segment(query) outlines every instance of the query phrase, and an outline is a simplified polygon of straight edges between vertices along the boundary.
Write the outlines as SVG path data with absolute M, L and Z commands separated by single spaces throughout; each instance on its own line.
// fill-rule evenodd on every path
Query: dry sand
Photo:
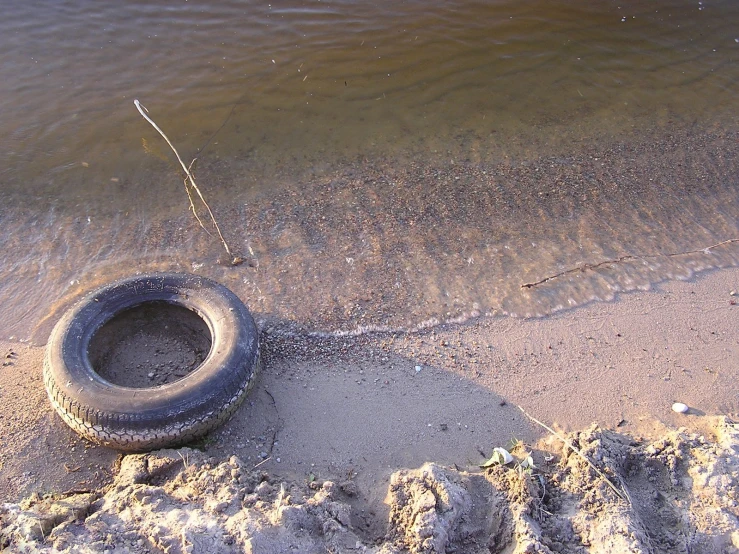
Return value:
M 667 282 L 651 289 L 539 319 L 486 319 L 409 334 L 316 338 L 271 325 L 262 329 L 266 368 L 251 396 L 230 422 L 192 448 L 124 457 L 76 437 L 50 409 L 41 380 L 43 348 L 2 342 L 3 365 L 0 369 L 0 549 L 142 552 L 736 552 L 739 548 L 739 441 L 734 417 L 739 410 L 739 337 L 736 330 L 739 312 L 739 268 L 708 273 L 687 282 Z M 481 470 L 479 466 L 497 446 L 509 446 L 516 459 L 510 466 Z M 524 415 L 520 408 L 566 435 L 597 470 Z M 692 407 L 687 414 L 675 414 L 669 407 L 677 400 Z M 536 468 L 527 472 L 519 465 L 530 451 Z

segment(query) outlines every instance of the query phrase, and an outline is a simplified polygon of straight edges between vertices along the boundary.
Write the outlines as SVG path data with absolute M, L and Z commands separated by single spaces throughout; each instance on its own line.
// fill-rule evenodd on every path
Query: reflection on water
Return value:
M 731 242 L 707 251 L 701 249 L 739 236 L 737 190 L 737 38 L 731 23 L 739 18 L 737 3 L 487 2 L 282 2 L 276 5 L 221 1 L 208 3 L 30 3 L 6 8 L 0 27 L 0 43 L 7 54 L 0 69 L 0 219 L 0 314 L 3 336 L 30 337 L 39 323 L 38 341 L 67 300 L 105 280 L 143 270 L 170 269 L 200 272 L 226 283 L 262 316 L 290 320 L 315 330 L 346 330 L 375 326 L 408 327 L 480 313 L 540 315 L 706 268 L 737 264 L 739 245 Z M 201 230 L 190 214 L 176 162 L 165 143 L 134 109 L 133 98 L 141 99 L 187 161 L 197 156 L 196 176 L 230 244 L 243 253 L 253 252 L 253 266 L 221 267 L 218 241 Z

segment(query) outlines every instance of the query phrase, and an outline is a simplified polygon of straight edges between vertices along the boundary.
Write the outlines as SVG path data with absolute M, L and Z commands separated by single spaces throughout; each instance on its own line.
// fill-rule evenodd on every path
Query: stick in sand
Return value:
M 194 189 L 202 203 L 205 207 L 224 247 L 229 257 L 232 265 L 238 265 L 242 263 L 244 259 L 239 256 L 234 255 L 228 245 L 216 221 L 211 209 L 197 185 L 189 168 L 185 165 L 176 149 L 166 135 L 156 123 L 147 115 L 148 111 L 136 98 L 134 104 L 144 119 L 150 123 L 164 139 L 172 150 L 186 175 L 185 183 L 185 187 L 190 204 L 190 208 L 201 227 L 207 232 L 207 230 L 197 213 L 189 187 Z M 190 165 L 191 168 L 195 160 Z
M 548 431 L 566 445 L 571 450 L 588 464 L 598 475 L 604 479 L 607 484 L 615 493 L 620 499 L 630 504 L 630 499 L 625 490 L 619 490 L 607 476 L 600 470 L 577 448 L 573 444 L 551 428 L 526 412 L 522 407 L 518 406 L 518 407 L 525 416 Z

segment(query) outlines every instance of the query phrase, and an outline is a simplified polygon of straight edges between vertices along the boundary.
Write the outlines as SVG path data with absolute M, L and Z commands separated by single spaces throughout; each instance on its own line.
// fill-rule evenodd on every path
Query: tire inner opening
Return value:
M 196 369 L 209 354 L 212 342 L 211 332 L 204 320 L 186 308 L 161 301 L 144 303 L 121 312 L 104 324 L 92 338 L 88 350 L 88 356 L 93 369 L 103 378 L 116 385 L 137 388 L 150 388 L 178 381 Z

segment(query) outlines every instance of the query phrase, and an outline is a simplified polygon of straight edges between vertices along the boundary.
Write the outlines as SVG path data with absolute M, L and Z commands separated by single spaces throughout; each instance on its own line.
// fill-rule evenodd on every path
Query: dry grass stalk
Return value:
M 693 254 L 701 253 L 710 254 L 712 249 L 725 245 L 739 242 L 739 238 L 725 240 L 707 247 L 686 251 L 668 254 L 644 255 L 627 255 L 593 264 L 587 263 L 546 277 L 538 281 L 522 284 L 520 288 L 525 289 L 529 289 L 569 274 L 579 272 L 592 271 L 605 266 L 610 266 L 629 261 L 678 257 Z
M 599 475 L 621 500 L 630 504 L 630 499 L 625 491 L 619 490 L 609 478 L 600 470 L 577 448 L 569 441 L 550 427 L 535 418 L 526 412 L 522 407 L 518 406 L 518 407 L 524 415 L 532 421 L 545 429 L 562 442 L 571 450 L 582 459 Z
M 186 176 L 184 183 L 190 206 L 190 208 L 201 227 L 207 232 L 209 232 L 198 215 L 191 192 L 191 188 L 195 191 L 198 197 L 207 211 L 213 225 L 217 232 L 221 242 L 225 249 L 230 259 L 232 265 L 237 265 L 243 262 L 242 258 L 233 254 L 226 241 L 223 235 L 211 209 L 195 181 L 190 169 L 195 161 L 194 158 L 189 167 L 185 165 L 178 152 L 164 132 L 160 128 L 148 115 L 148 110 L 140 103 L 138 99 L 134 99 L 134 104 L 140 113 L 154 128 L 164 139 L 174 153 Z

